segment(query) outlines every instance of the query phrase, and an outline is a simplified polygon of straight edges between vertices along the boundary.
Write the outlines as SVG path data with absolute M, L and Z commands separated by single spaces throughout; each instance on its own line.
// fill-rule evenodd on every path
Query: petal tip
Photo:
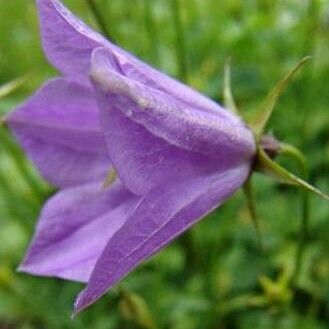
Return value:
M 103 88 L 107 89 L 107 87 L 113 79 L 112 76 L 112 71 L 117 71 L 119 68 L 119 64 L 111 54 L 106 49 L 102 48 L 98 48 L 93 51 L 91 59 L 91 66 L 89 75 L 92 81 Z
M 133 93 L 130 86 L 128 82 L 122 74 L 113 68 L 112 62 L 109 61 L 101 55 L 101 57 L 96 53 L 92 60 L 91 70 L 90 71 L 90 76 L 91 80 L 96 86 L 101 88 L 102 91 L 106 92 L 110 92 L 116 94 L 122 94 L 131 97 Z
M 93 302 L 88 302 L 87 298 L 85 298 L 85 291 L 87 290 L 82 290 L 78 295 L 74 303 L 74 307 L 71 316 L 72 319 L 76 318 L 78 314 L 79 314 Z
M 26 272 L 24 264 L 20 264 L 16 269 L 17 274 L 18 273 L 22 273 Z
M 29 263 L 30 262 L 26 259 L 19 264 L 19 265 L 16 270 L 17 273 L 24 273 L 34 275 L 42 275 L 42 271 L 38 270 L 37 266 L 34 265 Z
M 106 86 L 106 75 L 105 75 L 103 70 L 99 67 L 92 67 L 92 68 L 89 75 L 92 81 L 98 85 L 102 86 L 102 87 Z
M 91 289 L 87 287 L 80 292 L 77 297 L 74 303 L 74 307 L 73 309 L 72 316 L 75 317 L 94 303 L 105 294 L 105 291 L 95 290 Z M 89 283 L 90 285 L 90 280 Z
M 29 273 L 30 271 L 29 267 L 30 267 L 28 259 L 29 257 L 27 253 L 25 256 L 18 266 L 16 270 L 17 273 Z
M 90 78 L 92 82 L 104 92 L 124 96 L 136 103 L 140 109 L 146 109 L 149 104 L 148 100 L 144 98 L 139 91 L 138 82 L 133 81 L 125 75 L 120 65 L 119 60 L 114 53 L 110 52 L 104 48 L 98 48 L 93 53 L 91 63 Z

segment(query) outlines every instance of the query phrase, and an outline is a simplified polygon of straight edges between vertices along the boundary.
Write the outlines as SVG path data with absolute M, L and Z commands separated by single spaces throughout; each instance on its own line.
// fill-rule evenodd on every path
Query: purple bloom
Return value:
M 114 45 L 92 30 L 74 16 L 58 0 L 37 0 L 39 10 L 44 50 L 50 62 L 61 71 L 63 77 L 50 81 L 25 103 L 8 116 L 8 123 L 22 146 L 45 178 L 59 188 L 59 192 L 49 200 L 42 211 L 34 238 L 20 270 L 38 275 L 51 276 L 86 282 L 87 286 L 77 299 L 75 310 L 80 311 L 95 301 L 140 263 L 153 255 L 232 195 L 248 178 L 256 151 L 253 134 L 238 117 L 190 88 L 161 73 Z M 103 183 L 112 167 L 116 170 L 117 178 L 110 187 L 104 188 Z

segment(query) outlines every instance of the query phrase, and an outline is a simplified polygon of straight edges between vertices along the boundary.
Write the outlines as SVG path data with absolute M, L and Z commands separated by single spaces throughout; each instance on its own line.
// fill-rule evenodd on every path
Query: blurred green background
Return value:
M 73 322 L 70 318 L 73 299 L 82 286 L 79 284 L 19 274 L 15 270 L 31 237 L 40 208 L 47 197 L 54 192 L 39 176 L 4 127 L 0 127 L 0 328 L 78 328 L 213 329 L 217 328 L 270 329 L 275 328 L 322 329 L 329 328 L 329 203 L 312 196 L 310 201 L 310 231 L 303 255 L 300 276 L 293 277 L 300 230 L 302 209 L 300 192 L 293 188 L 279 185 L 264 177 L 256 177 L 256 198 L 265 247 L 264 253 L 259 251 L 254 230 L 241 192 L 161 253 L 129 275 L 122 283 L 123 290 L 115 289 Z M 290 68 L 306 55 L 312 55 L 312 61 L 293 81 L 279 103 L 269 129 L 279 138 L 300 148 L 307 157 L 310 170 L 310 181 L 328 193 L 329 183 L 329 0 L 134 0 L 94 0 L 114 42 L 164 71 L 180 78 L 214 99 L 221 102 L 224 60 L 230 56 L 233 60 L 232 84 L 236 99 L 246 118 L 251 116 L 271 86 Z M 47 64 L 41 49 L 35 5 L 31 0 L 0 0 L 0 85 L 28 73 L 32 73 L 27 82 L 12 94 L 0 100 L 0 115 L 6 114 L 56 72 Z M 66 4 L 93 27 L 98 28 L 97 20 L 85 0 L 66 0 Z M 297 174 L 299 169 L 294 161 L 283 158 L 279 161 Z

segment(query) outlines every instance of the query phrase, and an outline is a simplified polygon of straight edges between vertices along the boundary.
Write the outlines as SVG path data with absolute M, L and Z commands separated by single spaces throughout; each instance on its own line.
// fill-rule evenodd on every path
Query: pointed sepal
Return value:
M 225 63 L 224 70 L 224 76 L 223 97 L 223 102 L 225 107 L 232 112 L 238 115 L 239 115 L 239 111 L 234 99 L 231 87 L 231 62 L 230 58 L 228 58 Z
M 258 150 L 257 163 L 256 165 L 258 170 L 271 176 L 277 179 L 281 182 L 287 184 L 295 185 L 304 189 L 310 192 L 312 192 L 329 201 L 329 196 L 325 194 L 316 188 L 300 178 L 296 176 L 284 168 L 274 161 L 259 147 Z
M 312 57 L 308 56 L 302 59 L 296 66 L 281 79 L 270 91 L 261 105 L 259 110 L 259 114 L 254 122 L 250 124 L 256 136 L 260 137 L 264 131 L 268 122 L 271 117 L 273 113 L 274 108 L 280 96 L 287 87 L 290 82 L 294 76 Z

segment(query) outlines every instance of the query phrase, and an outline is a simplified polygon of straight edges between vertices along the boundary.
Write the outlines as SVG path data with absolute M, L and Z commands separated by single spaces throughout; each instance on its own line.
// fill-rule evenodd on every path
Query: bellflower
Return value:
M 256 152 L 254 135 L 239 117 L 188 87 L 152 68 L 127 52 L 114 45 L 84 24 L 57 0 L 37 0 L 44 52 L 51 64 L 61 72 L 62 77 L 49 81 L 27 101 L 7 117 L 8 124 L 24 149 L 45 179 L 60 190 L 43 207 L 35 235 L 20 270 L 37 275 L 51 276 L 88 283 L 75 303 L 75 312 L 80 311 L 98 299 L 139 264 L 153 255 L 223 202 L 245 183 L 250 174 Z M 110 171 L 115 170 L 117 176 L 110 186 L 104 187 L 104 182 Z

